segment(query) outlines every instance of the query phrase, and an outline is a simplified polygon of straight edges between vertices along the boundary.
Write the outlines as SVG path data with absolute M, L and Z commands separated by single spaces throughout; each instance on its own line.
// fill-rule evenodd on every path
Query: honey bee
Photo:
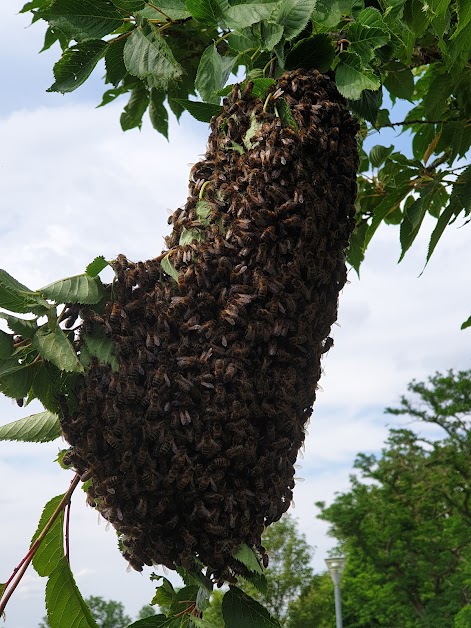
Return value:
M 244 453 L 244 447 L 241 445 L 236 445 L 234 446 L 229 448 L 226 453 L 227 457 L 231 459 L 241 455 Z
M 334 340 L 330 337 L 327 337 L 324 341 L 322 346 L 321 353 L 323 354 L 330 350 L 334 344 Z
M 223 379 L 224 371 L 224 361 L 221 359 L 217 359 L 215 362 L 215 368 L 214 366 L 216 380 L 220 381 Z
M 142 519 L 146 516 L 148 507 L 147 505 L 147 501 L 144 497 L 140 497 L 136 506 L 134 510 L 135 515 L 139 518 Z
M 121 463 L 119 467 L 119 469 L 123 472 L 127 471 L 131 465 L 132 461 L 132 452 L 128 450 L 129 451 L 125 451 L 121 458 Z
M 123 442 L 118 438 L 115 435 L 109 428 L 105 428 L 103 432 L 103 436 L 106 442 L 114 449 Z
M 177 482 L 177 487 L 179 490 L 183 490 L 191 483 L 192 479 L 192 474 L 190 470 L 188 469 L 187 468 L 179 478 Z

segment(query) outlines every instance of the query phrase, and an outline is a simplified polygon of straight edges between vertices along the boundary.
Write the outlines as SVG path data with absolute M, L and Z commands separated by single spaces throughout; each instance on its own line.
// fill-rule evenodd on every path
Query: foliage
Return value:
M 144 112 L 148 109 L 152 125 L 162 134 L 168 135 L 168 108 L 179 118 L 185 108 L 199 120 L 208 121 L 218 110 L 220 99 L 231 73 L 243 74 L 257 85 L 285 70 L 301 66 L 334 73 L 339 91 L 347 98 L 353 111 L 364 121 L 359 143 L 372 148 L 364 154 L 358 179 L 357 222 L 347 259 L 358 273 L 367 248 L 380 223 L 398 225 L 402 259 L 415 240 L 427 215 L 435 220 L 426 258 L 427 263 L 447 226 L 461 217 L 467 219 L 471 210 L 471 166 L 464 161 L 471 145 L 471 14 L 464 0 L 446 0 L 427 3 L 423 0 L 302 0 L 275 0 L 257 3 L 243 0 L 166 0 L 157 6 L 145 1 L 95 0 L 84 5 L 81 0 L 37 0 L 26 4 L 21 11 L 33 13 L 33 21 L 44 20 L 48 24 L 45 49 L 58 41 L 62 55 L 54 67 L 55 81 L 49 91 L 69 92 L 84 83 L 101 58 L 105 60 L 105 83 L 109 86 L 101 101 L 103 106 L 126 94 L 130 97 L 120 120 L 124 130 L 141 126 Z M 410 149 L 402 154 L 392 146 L 372 145 L 371 137 L 382 128 L 400 129 L 410 139 Z M 394 104 L 399 99 L 408 102 L 409 111 L 403 120 L 390 121 L 386 97 Z
M 287 620 L 287 628 L 310 628 L 314 626 L 317 628 L 331 628 L 335 623 L 334 589 L 332 581 L 328 573 L 314 575 L 309 583 L 304 588 L 298 597 L 289 606 Z
M 89 596 L 85 601 L 91 612 L 97 624 L 101 628 L 126 628 L 131 621 L 131 618 L 125 614 L 123 604 L 114 600 L 105 600 L 99 596 Z M 38 628 L 48 628 L 50 625 L 46 617 L 44 617 Z M 145 606 L 141 611 L 144 610 Z
M 320 502 L 321 518 L 331 523 L 331 531 L 348 557 L 345 573 L 342 581 L 345 621 L 350 626 L 392 625 L 438 627 L 448 625 L 451 617 L 466 613 L 460 609 L 470 603 L 471 593 L 469 587 L 471 548 L 469 533 L 471 514 L 469 508 L 471 477 L 469 462 L 471 451 L 471 434 L 469 419 L 471 413 L 470 372 L 449 372 L 444 375 L 436 374 L 425 383 L 412 381 L 408 389 L 417 397 L 413 400 L 403 397 L 399 409 L 388 409 L 389 413 L 405 415 L 443 428 L 441 440 L 420 437 L 410 429 L 392 429 L 381 456 L 360 454 L 354 464 L 361 477 L 352 476 L 352 490 L 338 496 L 329 508 Z
M 301 590 L 312 577 L 312 570 L 310 563 L 312 556 L 312 549 L 307 542 L 305 536 L 298 531 L 296 520 L 289 514 L 283 516 L 281 520 L 268 527 L 262 538 L 263 543 L 267 550 L 270 558 L 268 568 L 264 571 L 267 581 L 266 592 L 260 592 L 250 583 L 241 585 L 243 589 L 266 606 L 275 617 L 283 622 L 286 617 L 288 604 L 298 597 Z

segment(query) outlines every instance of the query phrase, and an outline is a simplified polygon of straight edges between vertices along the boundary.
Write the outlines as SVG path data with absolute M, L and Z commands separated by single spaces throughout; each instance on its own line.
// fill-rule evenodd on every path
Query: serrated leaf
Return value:
M 204 200 L 199 200 L 195 207 L 195 212 L 197 217 L 205 227 L 209 222 L 209 218 L 213 210 L 212 205 L 208 202 Z
M 164 615 L 160 614 L 144 618 L 130 624 L 127 628 L 163 628 L 170 625 L 171 619 L 169 619 Z
M 453 186 L 450 198 L 450 205 L 452 208 L 454 213 L 457 214 L 463 211 L 467 216 L 471 211 L 471 164 L 459 175 L 453 185 Z
M 461 328 L 461 330 L 463 330 L 467 328 L 471 327 L 471 315 L 466 321 L 462 323 Z
M 86 273 L 66 278 L 52 283 L 38 290 L 44 298 L 52 301 L 58 304 L 63 303 L 96 304 L 103 298 L 103 286 L 101 280 L 97 277 L 93 277 Z
M 60 421 L 58 416 L 48 411 L 44 411 L 12 422 L 6 425 L 0 426 L 0 440 L 8 440 L 28 442 L 46 442 L 53 441 L 61 435 Z
M 38 295 L 19 282 L 4 270 L 0 269 L 0 307 L 16 313 L 33 313 L 44 314 L 50 307 L 48 303 Z
M 220 96 L 215 96 L 215 92 L 223 88 L 236 62 L 236 58 L 232 57 L 224 57 L 219 54 L 215 45 L 211 44 L 203 53 L 198 67 L 195 82 L 195 88 L 197 89 L 204 101 L 216 104 L 219 104 Z
M 273 20 L 284 27 L 284 40 L 289 41 L 301 33 L 306 26 L 316 5 L 316 0 L 281 0 L 278 5 L 277 9 L 273 16 Z
M 140 129 L 142 125 L 142 117 L 148 106 L 149 100 L 149 94 L 143 82 L 139 81 L 135 87 L 131 91 L 131 96 L 120 117 L 120 122 L 121 126 L 124 131 L 129 130 L 136 127 Z
M 289 70 L 301 67 L 305 69 L 315 68 L 321 72 L 325 72 L 330 68 L 335 56 L 335 51 L 330 37 L 325 34 L 318 34 L 297 42 L 288 54 L 286 58 L 285 68 Z
M 279 43 L 283 35 L 284 27 L 280 24 L 275 23 L 270 21 L 265 20 L 261 22 L 261 37 L 263 49 L 269 51 L 273 50 L 275 46 Z
M 376 49 L 386 44 L 389 40 L 389 33 L 379 28 L 367 26 L 358 22 L 353 22 L 348 30 L 348 38 L 350 42 L 349 51 L 358 54 L 361 59 L 363 64 L 367 64 L 374 56 Z
M 151 90 L 149 104 L 149 116 L 153 127 L 167 139 L 168 139 L 168 112 L 164 104 L 165 94 L 162 92 L 153 88 Z
M 327 29 L 337 26 L 343 15 L 349 15 L 351 11 L 352 0 L 318 0 L 315 5 L 315 7 L 312 15 L 312 19 L 322 24 Z
M 175 598 L 176 594 L 174 587 L 168 579 L 162 576 L 158 576 L 150 579 L 155 580 L 162 580 L 162 584 L 157 588 L 154 596 L 151 602 L 152 605 L 158 604 L 160 606 L 164 608 L 169 608 Z
M 126 42 L 125 38 L 118 41 L 111 41 L 105 52 L 105 56 L 106 82 L 111 84 L 116 87 L 125 76 L 127 72 L 123 57 L 124 53 L 124 49 Z
M 64 512 L 62 511 L 58 516 L 37 550 L 33 558 L 32 563 L 39 576 L 43 577 L 50 576 L 53 571 L 58 565 L 60 561 L 64 556 L 63 528 L 64 524 Z M 44 508 L 36 531 L 31 541 L 31 546 L 44 528 L 57 508 L 64 495 L 60 495 L 51 499 Z
M 49 623 L 55 628 L 99 628 L 92 616 L 77 587 L 75 582 L 66 557 L 62 557 L 57 566 L 51 574 L 46 586 L 46 605 Z
M 67 93 L 75 90 L 86 81 L 95 67 L 106 51 L 108 44 L 101 40 L 91 40 L 73 46 L 65 50 L 59 61 L 55 64 L 53 69 L 55 81 L 47 91 L 52 92 Z
M 401 202 L 410 192 L 410 188 L 406 185 L 395 189 L 389 193 L 386 193 L 385 197 L 376 208 L 371 222 L 368 227 L 364 241 L 364 251 L 367 247 L 377 229 L 387 214 L 391 213 L 397 209 Z
M 14 350 L 13 343 L 13 336 L 7 333 L 0 329 L 0 359 L 3 360 L 9 358 L 12 354 Z
M 264 98 L 268 90 L 271 86 L 275 85 L 276 81 L 270 78 L 254 78 L 252 80 L 253 84 L 252 93 L 254 97 L 260 98 Z
M 218 116 L 222 111 L 222 106 L 215 104 L 175 98 L 174 100 L 182 106 L 186 110 L 197 120 L 203 122 L 210 122 L 213 116 Z
M 389 124 L 389 117 L 386 121 L 380 120 L 380 114 L 381 112 L 380 107 L 382 103 L 382 90 L 373 91 L 367 89 L 362 92 L 359 99 L 355 100 L 348 99 L 349 108 L 358 116 L 370 122 L 375 126 L 380 126 L 385 123 Z
M 189 229 L 183 228 L 181 232 L 179 241 L 179 245 L 182 246 L 188 245 L 195 241 L 198 242 L 203 242 L 205 239 L 205 234 L 200 229 L 194 228 Z
M 0 312 L 0 318 L 1 318 L 7 321 L 8 326 L 14 333 L 18 334 L 24 338 L 31 338 L 38 329 L 37 323 L 37 319 L 29 320 L 23 319 L 4 313 Z
M 122 24 L 122 16 L 110 0 L 53 0 L 48 13 L 48 20 L 50 24 L 57 27 L 71 39 L 81 42 L 100 38 L 112 32 Z
M 366 234 L 368 229 L 368 224 L 366 221 L 362 221 L 359 225 L 356 226 L 351 236 L 347 253 L 347 261 L 355 270 L 358 276 L 360 275 L 360 267 L 365 255 L 365 246 L 364 246 Z
M 251 572 L 247 575 L 242 576 L 238 575 L 238 579 L 248 583 L 256 589 L 260 593 L 265 596 L 267 592 L 268 583 L 267 579 L 265 575 Z
M 35 367 L 30 393 L 42 403 L 45 409 L 55 413 L 60 413 L 60 406 L 58 400 L 59 395 L 62 391 L 67 382 L 67 375 L 45 360 L 43 363 L 38 363 Z
M 218 628 L 220 627 L 215 624 L 214 624 L 203 618 L 202 619 L 194 616 L 193 615 L 191 620 L 195 627 L 197 628 Z
M 394 150 L 394 146 L 387 147 L 380 145 L 375 145 L 371 150 L 369 156 L 369 160 L 372 166 L 378 168 L 382 165 L 391 154 Z
M 344 52 L 339 55 L 339 63 L 336 68 L 336 84 L 339 91 L 344 97 L 355 100 L 358 100 L 364 90 L 377 90 L 380 86 L 380 81 L 370 68 L 363 66 L 361 59 L 356 53 L 350 52 Z
M 237 52 L 246 52 L 249 50 L 257 48 L 261 43 L 260 39 L 254 34 L 251 28 L 246 28 L 244 29 L 236 30 L 229 35 L 227 39 L 227 43 L 231 49 Z
M 112 0 L 113 4 L 117 7 L 127 12 L 132 13 L 139 11 L 145 7 L 145 0 Z
M 458 22 L 457 27 L 455 31 L 452 36 L 452 40 L 465 28 L 466 28 L 471 21 L 471 3 L 467 0 L 456 0 L 456 5 L 458 16 Z
M 184 0 L 159 0 L 158 5 L 158 11 L 156 7 L 147 5 L 143 10 L 137 14 L 148 19 L 157 19 L 162 20 L 168 18 L 171 20 L 184 20 L 191 16 L 191 14 L 187 8 Z
M 224 21 L 227 27 L 231 29 L 240 29 L 248 27 L 256 23 L 269 18 L 273 12 L 277 4 L 273 2 L 267 3 L 248 3 L 237 4 L 229 7 L 223 16 Z M 280 25 L 282 29 L 282 33 L 284 28 Z
M 399 62 L 393 62 L 388 68 L 387 73 L 383 81 L 384 85 L 391 95 L 391 96 L 407 100 L 411 100 L 414 92 L 414 77 L 409 67 Z
M 192 602 L 196 602 L 196 598 L 198 593 L 199 587 L 192 585 L 188 585 L 178 590 L 173 598 L 170 608 L 168 613 L 169 617 L 177 615 L 182 612 L 190 606 Z
M 170 260 L 168 253 L 161 261 L 162 270 L 168 275 L 172 277 L 175 281 L 179 281 L 178 280 L 179 273 L 170 261 Z
M 441 214 L 433 231 L 430 240 L 427 255 L 426 261 L 426 265 L 427 265 L 445 229 L 448 225 L 454 214 L 453 207 L 449 204 Z
M 251 571 L 257 573 L 262 574 L 263 572 L 262 568 L 254 551 L 246 544 L 242 544 L 237 551 L 233 556 L 233 557 L 245 566 Z
M 207 26 L 217 26 L 229 8 L 229 2 L 226 0 L 186 0 L 186 6 L 192 17 L 199 22 Z
M 222 612 L 226 628 L 280 628 L 280 623 L 270 615 L 266 608 L 252 598 L 236 587 L 231 587 L 229 591 L 224 595 L 222 603 Z
M 293 116 L 289 105 L 285 99 L 281 97 L 276 102 L 276 108 L 281 121 L 284 127 L 288 127 L 294 130 L 298 130 L 298 126 Z
M 149 86 L 164 90 L 168 89 L 170 85 L 182 77 L 184 71 L 182 67 L 176 60 L 171 49 L 157 28 L 150 24 L 147 28 L 137 28 L 126 40 L 123 56 L 125 65 L 129 73 L 147 82 Z
M 258 133 L 262 126 L 262 123 L 258 121 L 254 111 L 251 114 L 251 124 L 243 138 L 243 142 L 247 150 L 250 150 L 256 146 L 259 142 L 252 143 L 252 138 Z
M 400 228 L 401 255 L 398 261 L 402 261 L 402 260 L 417 236 L 420 227 L 426 212 L 426 208 L 422 197 L 419 197 L 405 207 L 404 216 Z
M 52 330 L 47 327 L 42 327 L 37 331 L 32 340 L 32 344 L 38 351 L 40 355 L 53 364 L 61 371 L 72 372 L 83 372 L 83 368 L 72 345 L 65 334 L 63 330 L 58 327 Z
M 16 358 L 6 361 L 1 364 L 0 381 L 0 391 L 5 395 L 14 399 L 25 398 L 29 392 L 34 378 L 35 370 L 39 367 L 37 364 L 25 363 L 20 363 Z
M 85 274 L 91 277 L 97 277 L 102 270 L 111 264 L 102 256 L 97 256 L 92 262 L 88 264 L 85 270 Z
M 115 373 L 119 370 L 119 362 L 114 352 L 112 340 L 108 337 L 99 329 L 94 329 L 92 334 L 83 334 L 83 340 L 85 344 L 89 355 L 97 358 L 100 363 L 105 364 L 110 364 L 110 365 Z

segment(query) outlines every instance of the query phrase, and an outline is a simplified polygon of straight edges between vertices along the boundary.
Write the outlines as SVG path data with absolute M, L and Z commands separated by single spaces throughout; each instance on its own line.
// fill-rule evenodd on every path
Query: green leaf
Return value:
M 347 261 L 355 270 L 358 276 L 360 275 L 360 266 L 364 259 L 365 253 L 365 240 L 368 227 L 368 223 L 365 221 L 361 221 L 359 225 L 356 226 L 350 238 L 348 251 L 347 254 Z
M 149 101 L 149 94 L 143 82 L 140 80 L 132 90 L 130 98 L 123 111 L 120 118 L 120 122 L 121 126 L 124 131 L 129 130 L 136 127 L 140 129 L 142 125 L 142 117 L 147 108 Z
M 193 616 L 191 620 L 194 625 L 197 628 L 219 628 L 217 625 L 207 620 L 198 618 L 198 617 Z
M 169 46 L 156 27 L 151 24 L 147 27 L 135 29 L 127 39 L 124 48 L 124 63 L 129 73 L 146 81 L 150 87 L 167 90 L 171 84 L 181 78 L 184 72 L 183 68 L 176 60 Z
M 346 15 L 350 15 L 351 11 L 352 0 L 317 0 L 312 16 L 313 20 L 320 23 L 327 29 L 337 26 L 340 21 L 342 16 Z
M 288 54 L 286 58 L 285 68 L 289 70 L 301 67 L 307 69 L 315 68 L 322 72 L 326 72 L 330 67 L 335 56 L 335 51 L 330 37 L 325 34 L 318 34 L 297 42 Z
M 407 100 L 411 100 L 414 92 L 414 78 L 412 72 L 408 66 L 396 61 L 389 65 L 386 76 L 383 83 L 386 88 L 393 97 L 399 98 Z
M 150 93 L 149 108 L 149 116 L 153 127 L 167 139 L 168 139 L 168 112 L 165 106 L 164 107 L 165 94 L 160 91 L 153 88 Z
M 471 327 L 471 315 L 466 321 L 462 323 L 461 328 L 461 330 L 463 330 L 469 327 Z
M 450 198 L 450 205 L 452 208 L 454 213 L 457 214 L 464 210 L 466 216 L 471 212 L 471 164 L 459 175 L 454 183 Z
M 248 27 L 256 23 L 269 18 L 273 12 L 276 6 L 276 2 L 265 3 L 259 2 L 261 3 L 245 3 L 233 5 L 228 7 L 223 16 L 224 21 L 228 28 L 233 29 L 240 29 Z M 281 32 L 283 32 L 283 28 L 281 25 Z M 278 40 L 281 38 L 281 34 Z
M 403 219 L 400 228 L 401 256 L 398 261 L 402 261 L 406 253 L 414 241 L 417 235 L 426 212 L 426 208 L 423 202 L 423 198 L 419 197 L 411 202 L 410 204 L 406 204 Z
M 49 623 L 55 628 L 99 628 L 92 616 L 77 587 L 75 582 L 66 557 L 62 557 L 57 566 L 51 574 L 46 586 L 46 604 Z
M 284 29 L 282 25 L 265 20 L 261 22 L 261 37 L 263 49 L 269 51 L 273 50 L 275 46 L 279 43 L 283 35 Z
M 382 91 L 380 90 L 375 91 L 369 90 L 364 90 L 358 100 L 351 100 L 350 98 L 348 103 L 351 110 L 358 116 L 370 122 L 374 125 L 380 125 L 380 114 L 381 112 L 380 107 L 382 103 Z M 390 122 L 388 118 L 387 123 Z
M 158 588 L 157 586 L 156 592 L 151 602 L 152 606 L 153 605 L 157 604 L 163 608 L 169 608 L 175 598 L 176 594 L 174 587 L 168 579 L 162 576 L 156 576 L 152 573 L 151 580 L 161 581 L 162 579 L 162 583 Z
M 197 120 L 203 122 L 210 122 L 213 116 L 218 116 L 222 111 L 222 106 L 211 103 L 200 102 L 182 99 L 173 99 L 183 107 Z
M 37 366 L 37 364 L 25 363 L 20 363 L 15 359 L 4 362 L 1 366 L 0 381 L 0 391 L 5 395 L 14 399 L 21 399 L 26 397 L 31 388 Z
M 60 280 L 52 283 L 38 290 L 44 298 L 53 301 L 58 304 L 63 303 L 96 304 L 103 298 L 103 286 L 99 277 L 93 277 L 85 273 Z
M 94 40 L 81 43 L 69 48 L 65 51 L 60 59 L 54 66 L 54 70 L 55 83 L 46 91 L 65 93 L 73 91 L 85 82 L 99 61 L 103 56 L 108 46 L 107 43 L 101 40 Z
M 243 143 L 247 150 L 250 150 L 256 146 L 259 142 L 252 143 L 252 138 L 257 135 L 260 130 L 262 123 L 258 121 L 254 111 L 252 111 L 251 116 L 251 124 L 243 138 Z
M 387 147 L 380 145 L 375 145 L 371 150 L 369 156 L 369 160 L 372 166 L 377 168 L 381 166 L 391 154 L 394 150 L 394 146 Z
M 363 66 L 360 58 L 357 54 L 350 52 L 344 52 L 339 55 L 340 61 L 336 68 L 336 82 L 338 90 L 344 97 L 355 100 L 358 100 L 364 90 L 378 90 L 380 86 L 380 81 L 371 69 Z
M 8 326 L 14 333 L 18 334 L 24 338 L 30 339 L 38 329 L 36 319 L 30 320 L 23 319 L 4 313 L 0 312 L 0 318 L 1 318 L 7 321 Z
M 253 587 L 260 593 L 265 596 L 267 593 L 268 582 L 266 577 L 264 574 L 260 574 L 252 572 L 250 572 L 246 575 L 242 576 L 239 575 L 238 577 L 241 581 L 249 583 Z
M 0 359 L 3 360 L 9 358 L 12 354 L 14 350 L 13 343 L 13 336 L 7 333 L 0 329 Z
M 172 601 L 170 608 L 169 616 L 176 615 L 180 613 L 190 606 L 191 602 L 196 602 L 196 598 L 198 593 L 199 587 L 194 585 L 190 585 L 182 588 L 177 591 Z
M 122 16 L 110 0 L 53 0 L 48 13 L 48 20 L 50 24 L 60 29 L 71 39 L 81 42 L 98 39 L 112 32 L 122 24 Z
M 231 587 L 229 591 L 224 595 L 222 603 L 222 612 L 226 628 L 280 628 L 280 623 L 274 618 L 269 613 L 261 604 L 236 587 Z
M 71 372 L 83 372 L 83 368 L 72 345 L 65 334 L 63 330 L 58 327 L 52 330 L 45 326 L 40 328 L 33 337 L 32 344 L 38 351 L 43 358 L 49 361 L 62 371 Z
M 433 231 L 430 240 L 427 255 L 426 261 L 426 265 L 427 265 L 445 229 L 448 225 L 454 214 L 453 208 L 450 203 L 441 214 Z
M 122 39 L 119 41 L 111 41 L 105 52 L 105 64 L 106 74 L 105 79 L 107 83 L 111 83 L 113 86 L 117 87 L 120 82 L 125 76 L 127 72 L 123 57 L 124 53 L 124 48 L 126 43 L 126 39 Z
M 86 275 L 93 277 L 97 277 L 101 271 L 111 264 L 106 260 L 105 260 L 104 256 L 97 256 L 92 262 L 88 264 L 85 270 Z
M 57 398 L 70 381 L 70 377 L 49 362 L 45 361 L 36 365 L 31 386 L 30 397 L 31 394 L 41 402 L 46 409 L 54 413 L 60 413 L 60 405 Z
M 316 4 L 316 0 L 281 0 L 278 5 L 277 9 L 273 16 L 273 21 L 284 27 L 284 40 L 289 41 L 294 38 L 302 32 L 306 26 L 310 18 Z
M 207 26 L 217 26 L 229 8 L 229 3 L 225 0 L 186 0 L 186 6 L 192 17 L 199 22 Z
M 133 623 L 129 625 L 128 624 L 128 628 L 161 628 L 169 626 L 171 620 L 164 615 L 160 614 L 141 619 Z
M 292 114 L 290 107 L 288 103 L 285 99 L 281 97 L 276 102 L 276 108 L 280 117 L 282 123 L 284 127 L 288 127 L 298 131 L 298 126 Z
M 246 544 L 242 544 L 234 555 L 233 554 L 234 558 L 240 562 L 250 570 L 255 573 L 262 574 L 263 572 L 262 568 L 257 557 L 252 548 L 251 548 Z
M 374 56 L 376 49 L 386 44 L 389 40 L 389 33 L 379 28 L 367 26 L 358 22 L 353 22 L 348 30 L 348 37 L 350 41 L 349 51 L 358 54 L 363 64 L 367 64 Z
M 159 0 L 158 5 L 159 11 L 152 6 L 147 6 L 137 14 L 148 19 L 154 19 L 163 20 L 168 17 L 171 20 L 184 20 L 191 16 L 191 13 L 187 10 L 186 5 L 184 0 Z
M 261 44 L 261 40 L 254 34 L 252 28 L 246 28 L 244 29 L 236 30 L 229 35 L 227 39 L 227 42 L 230 48 L 238 52 L 246 52 L 252 49 L 258 48 Z
M 46 442 L 53 441 L 61 435 L 60 421 L 58 416 L 48 411 L 44 411 L 15 421 L 0 427 L 0 440 L 9 440 L 29 442 Z
M 119 369 L 119 363 L 114 351 L 111 338 L 107 337 L 102 330 L 95 328 L 92 334 L 83 334 L 83 340 L 90 356 L 96 357 L 101 364 L 109 364 L 116 373 Z
M 134 13 L 144 8 L 146 4 L 145 0 L 112 0 L 113 4 L 117 7 L 129 13 Z
M 367 230 L 364 241 L 364 249 L 365 251 L 374 234 L 385 217 L 386 216 L 396 210 L 400 203 L 410 192 L 408 185 L 404 185 L 387 192 L 386 193 L 384 198 L 375 209 L 373 218 Z
M 57 517 L 53 524 L 40 545 L 33 558 L 32 563 L 39 576 L 43 577 L 50 576 L 61 560 L 64 556 L 64 541 L 63 537 L 64 515 L 63 510 Z M 51 499 L 44 508 L 36 531 L 31 541 L 31 546 L 44 528 L 57 508 L 64 495 L 60 495 Z
M 43 314 L 50 308 L 49 304 L 36 293 L 33 292 L 15 279 L 4 270 L 0 269 L 0 307 L 18 313 L 32 313 Z
M 189 229 L 183 228 L 181 232 L 179 241 L 179 245 L 182 246 L 188 245 L 195 241 L 199 242 L 203 242 L 205 239 L 205 234 L 200 229 L 194 228 Z
M 456 5 L 458 16 L 458 22 L 457 27 L 455 31 L 452 36 L 453 40 L 471 21 L 471 3 L 467 0 L 456 0 Z
M 168 275 L 172 277 L 175 281 L 179 281 L 178 280 L 179 273 L 178 272 L 170 261 L 168 253 L 161 261 L 162 270 Z
M 255 78 L 252 80 L 253 84 L 252 93 L 254 97 L 260 98 L 264 98 L 268 90 L 271 86 L 275 85 L 276 81 L 270 78 Z
M 203 53 L 199 64 L 195 81 L 195 88 L 197 89 L 204 101 L 219 104 L 220 97 L 214 93 L 223 88 L 235 64 L 236 58 L 232 57 L 224 57 L 219 54 L 215 45 L 211 44 Z

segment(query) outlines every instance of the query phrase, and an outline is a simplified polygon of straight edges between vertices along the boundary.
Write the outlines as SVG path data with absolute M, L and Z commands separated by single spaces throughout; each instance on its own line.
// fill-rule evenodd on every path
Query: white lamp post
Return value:
M 334 584 L 335 605 L 336 617 L 336 628 L 342 628 L 341 598 L 340 589 L 340 582 L 345 565 L 346 559 L 343 557 L 332 557 L 334 558 L 325 559 L 330 575 Z

